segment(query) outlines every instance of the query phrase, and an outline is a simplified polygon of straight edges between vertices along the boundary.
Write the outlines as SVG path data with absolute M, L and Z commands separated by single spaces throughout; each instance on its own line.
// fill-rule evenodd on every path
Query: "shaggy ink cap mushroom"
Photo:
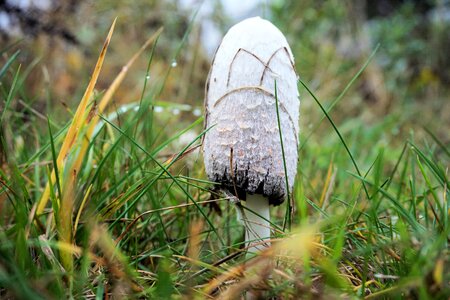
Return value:
M 236 190 L 239 198 L 244 201 L 247 195 L 259 194 L 267 198 L 271 205 L 278 205 L 283 202 L 287 193 L 291 192 L 296 174 L 298 157 L 299 109 L 300 104 L 297 86 L 298 77 L 295 71 L 293 55 L 284 35 L 272 23 L 258 17 L 244 20 L 232 27 L 224 37 L 214 57 L 207 82 L 205 99 L 206 119 L 206 128 L 211 128 L 205 135 L 203 147 L 205 167 L 209 180 L 220 183 L 234 195 Z M 289 186 L 287 191 L 276 109 L 275 88 L 276 81 L 279 115 L 283 140 Z

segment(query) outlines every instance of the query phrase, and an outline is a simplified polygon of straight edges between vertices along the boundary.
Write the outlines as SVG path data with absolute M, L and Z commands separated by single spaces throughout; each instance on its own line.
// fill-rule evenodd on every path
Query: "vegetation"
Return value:
M 206 179 L 199 149 L 204 131 L 198 109 L 202 104 L 203 89 L 195 79 L 202 63 L 200 50 L 194 46 L 198 32 L 192 20 L 174 45 L 164 45 L 173 55 L 163 58 L 158 48 L 170 30 L 154 28 L 141 47 L 121 69 L 109 58 L 108 49 L 114 45 L 114 28 L 119 27 L 120 38 L 127 24 L 114 22 L 88 79 L 80 81 L 64 110 L 56 105 L 50 80 L 44 94 L 45 110 L 38 109 L 43 94 L 31 88 L 39 62 L 23 59 L 27 52 L 15 41 L 1 46 L 0 83 L 1 112 L 0 119 L 0 298 L 36 299 L 133 297 L 142 298 L 239 298 L 245 290 L 252 289 L 266 298 L 292 299 L 319 297 L 326 298 L 397 298 L 448 299 L 450 295 L 449 254 L 449 151 L 448 58 L 443 37 L 450 23 L 425 21 L 413 5 L 403 5 L 388 17 L 368 19 L 357 17 L 346 23 L 359 7 L 335 1 L 275 1 L 263 8 L 276 25 L 286 33 L 296 59 L 301 99 L 300 163 L 291 203 L 293 210 L 291 216 L 285 205 L 272 210 L 273 247 L 249 260 L 245 255 L 244 231 L 236 216 L 235 204 L 212 190 L 214 184 Z M 138 79 L 139 93 L 127 93 L 119 88 L 126 76 Z M 119 71 L 105 88 L 98 87 L 104 68 Z M 187 105 L 179 94 L 195 99 Z M 432 9 L 444 9 L 436 3 Z

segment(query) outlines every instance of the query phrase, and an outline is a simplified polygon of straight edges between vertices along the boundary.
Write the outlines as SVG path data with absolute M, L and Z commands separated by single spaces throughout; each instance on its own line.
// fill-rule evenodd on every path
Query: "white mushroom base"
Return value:
M 246 231 L 245 238 L 247 244 L 249 256 L 259 252 L 270 246 L 270 237 L 271 233 L 270 226 L 270 219 L 269 200 L 261 194 L 247 194 L 245 204 L 245 216 L 243 222 Z

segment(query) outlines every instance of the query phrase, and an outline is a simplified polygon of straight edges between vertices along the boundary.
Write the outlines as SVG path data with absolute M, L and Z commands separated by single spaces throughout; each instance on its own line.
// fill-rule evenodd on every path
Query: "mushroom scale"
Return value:
M 287 193 L 291 192 L 297 169 L 299 123 L 299 98 L 297 86 L 297 80 L 292 53 L 284 35 L 269 21 L 256 17 L 247 19 L 233 26 L 224 37 L 214 57 L 206 87 L 205 105 L 206 115 L 205 126 L 209 129 L 204 136 L 203 149 L 206 174 L 211 181 L 220 183 L 233 194 L 237 191 L 239 199 L 245 200 L 245 194 L 260 194 L 267 198 L 272 206 L 282 204 Z M 282 151 L 277 118 L 275 92 L 275 81 L 276 81 L 279 115 L 283 140 L 289 186 L 287 191 Z

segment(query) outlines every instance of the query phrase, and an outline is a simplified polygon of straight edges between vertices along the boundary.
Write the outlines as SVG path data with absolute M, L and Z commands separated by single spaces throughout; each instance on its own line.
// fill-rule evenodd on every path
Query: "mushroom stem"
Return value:
M 269 199 L 259 194 L 247 194 L 246 197 L 245 206 L 246 206 L 244 223 L 246 232 L 245 238 L 247 242 L 248 249 L 248 253 L 252 255 L 253 254 L 262 251 L 270 245 L 268 241 L 270 238 L 270 222 Z

